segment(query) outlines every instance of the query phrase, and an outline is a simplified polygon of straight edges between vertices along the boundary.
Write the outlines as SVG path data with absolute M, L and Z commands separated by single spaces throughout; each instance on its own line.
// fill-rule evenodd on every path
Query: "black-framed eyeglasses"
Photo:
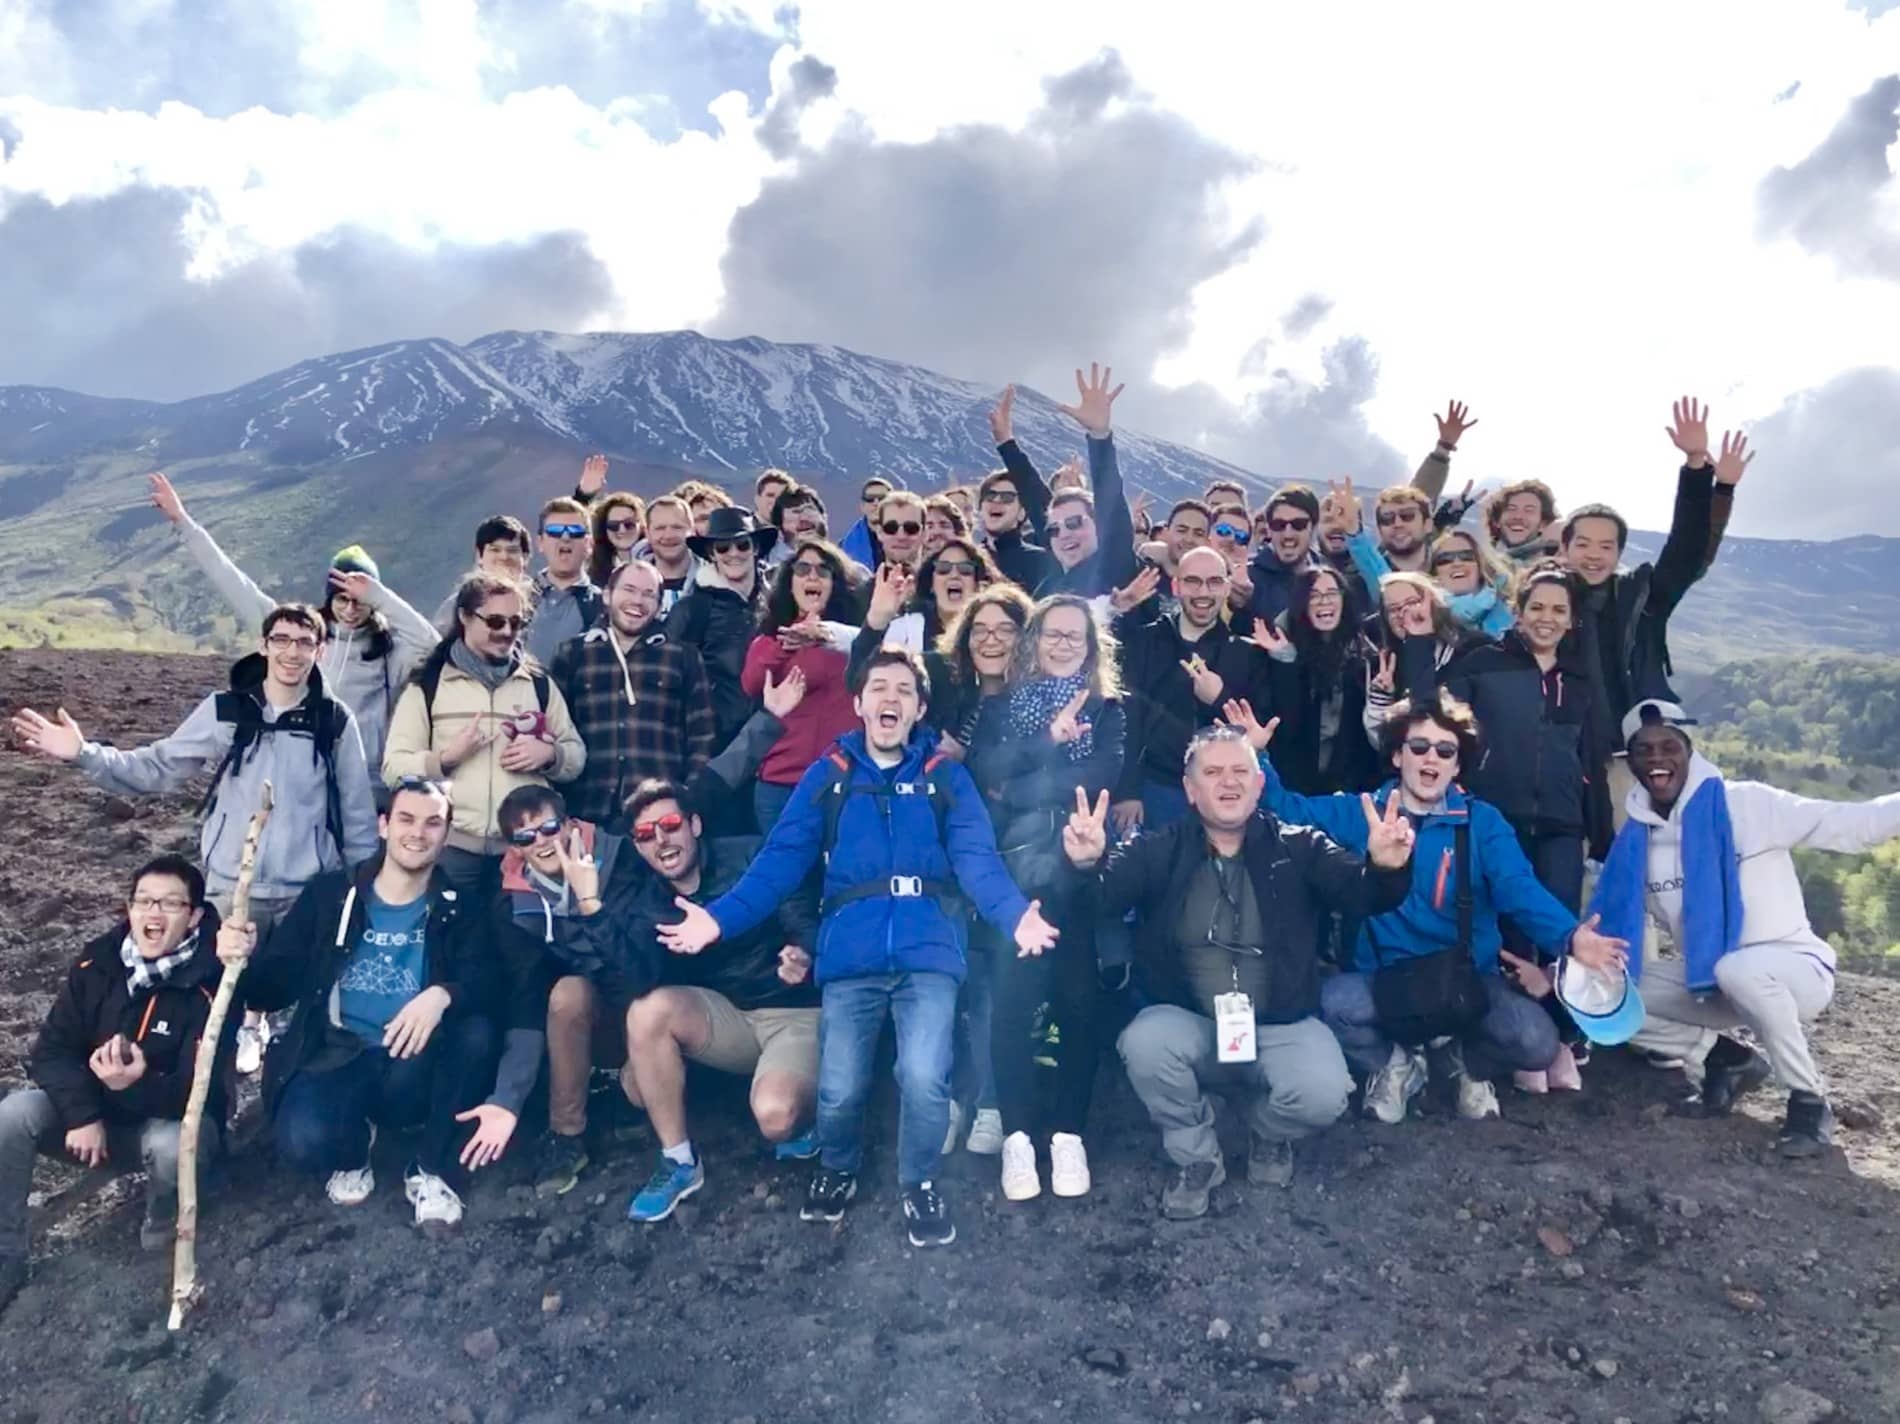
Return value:
M 130 908 L 135 912 L 144 913 L 156 910 L 168 915 L 177 915 L 187 911 L 193 907 L 191 900 L 182 896 L 154 896 L 146 894 L 136 894 L 129 899 Z
M 1458 744 L 1454 741 L 1436 741 L 1421 737 L 1415 737 L 1406 739 L 1405 748 L 1415 756 L 1424 756 L 1429 753 L 1435 755 L 1439 760 L 1448 762 L 1457 759 L 1459 752 Z
M 1039 630 L 1038 635 L 1041 642 L 1050 646 L 1062 646 L 1076 648 L 1084 648 L 1087 644 L 1087 632 L 1071 632 L 1045 628 Z
M 550 816 L 536 824 L 524 825 L 509 833 L 510 844 L 524 848 L 532 845 L 542 836 L 553 836 L 559 833 L 564 823 L 562 817 Z
M 312 637 L 299 637 L 287 634 L 272 633 L 265 640 L 266 645 L 272 649 L 281 652 L 294 651 L 313 655 L 320 645 L 320 640 Z

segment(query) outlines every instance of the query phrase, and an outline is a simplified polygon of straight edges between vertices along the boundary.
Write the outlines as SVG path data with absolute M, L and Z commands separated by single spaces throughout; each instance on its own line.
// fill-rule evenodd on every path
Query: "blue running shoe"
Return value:
M 820 1149 L 815 1137 L 815 1131 L 810 1129 L 794 1138 L 775 1144 L 775 1158 L 779 1161 L 807 1161 L 815 1159 L 820 1155 Z
M 678 1164 L 663 1156 L 654 1173 L 630 1201 L 627 1213 L 628 1220 L 650 1224 L 661 1221 L 670 1216 L 681 1201 L 700 1190 L 704 1183 L 703 1165 L 697 1160 L 687 1165 Z

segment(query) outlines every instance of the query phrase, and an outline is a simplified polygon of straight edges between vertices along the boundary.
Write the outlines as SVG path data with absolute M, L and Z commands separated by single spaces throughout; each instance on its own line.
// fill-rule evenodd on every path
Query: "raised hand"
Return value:
M 1224 681 L 1220 675 L 1208 667 L 1202 657 L 1197 653 L 1179 662 L 1180 666 L 1188 674 L 1195 697 L 1204 705 L 1212 706 L 1221 699 L 1225 689 Z
M 599 493 L 604 487 L 608 471 L 609 463 L 605 454 L 593 453 L 584 460 L 578 487 L 582 495 L 590 497 Z
M 1129 583 L 1111 592 L 1110 603 L 1115 612 L 1119 614 L 1129 612 L 1147 601 L 1160 588 L 1161 574 L 1159 569 L 1151 565 L 1141 569 Z
M 1362 807 L 1368 825 L 1367 858 L 1374 865 L 1388 869 L 1400 869 L 1410 861 L 1415 838 L 1415 831 L 1409 819 L 1403 814 L 1400 795 L 1395 790 L 1388 798 L 1383 816 L 1378 811 L 1370 794 L 1361 793 Z
M 11 729 L 16 742 L 25 749 L 53 759 L 70 762 L 79 756 L 86 741 L 78 725 L 62 706 L 56 713 L 58 721 L 52 722 L 30 708 L 23 709 L 11 718 Z
M 1111 431 L 1111 409 L 1113 403 L 1125 387 L 1117 384 L 1111 391 L 1112 369 L 1091 362 L 1087 381 L 1078 367 L 1075 373 L 1079 397 L 1075 405 L 1060 405 L 1061 409 L 1083 426 L 1088 435 L 1098 439 L 1107 437 Z
M 1089 730 L 1090 723 L 1079 720 L 1079 714 L 1086 703 L 1089 693 L 1087 688 L 1082 688 L 1051 718 L 1050 735 L 1052 742 L 1061 745 L 1076 741 Z
M 328 575 L 328 582 L 332 589 L 349 597 L 365 608 L 373 607 L 372 590 L 375 581 L 366 573 L 331 569 Z
M 1390 649 L 1379 649 L 1377 669 L 1370 681 L 1370 687 L 1389 696 L 1395 692 L 1396 682 L 1396 656 Z
M 188 517 L 182 500 L 165 474 L 161 472 L 151 472 L 147 477 L 151 500 L 168 521 L 175 525 L 180 523 Z
M 1018 958 L 1037 956 L 1054 946 L 1060 936 L 1060 931 L 1046 921 L 1040 913 L 1040 900 L 1032 900 L 1014 929 L 1014 938 L 1019 950 Z
M 1109 792 L 1101 791 L 1092 807 L 1083 786 L 1075 789 L 1075 807 L 1061 833 L 1066 857 L 1078 868 L 1086 869 L 1097 863 L 1107 850 L 1107 824 L 1110 807 Z
M 479 1124 L 460 1154 L 459 1160 L 465 1169 L 476 1170 L 491 1165 L 500 1159 L 508 1145 L 518 1121 L 516 1114 L 496 1104 L 484 1103 L 456 1115 L 454 1120 L 462 1123 L 473 1122 Z
M 1747 435 L 1736 432 L 1725 432 L 1715 467 L 1715 478 L 1718 483 L 1732 487 L 1739 484 L 1756 453 L 1747 448 Z
M 1138 496 L 1131 509 L 1131 522 L 1139 537 L 1147 538 L 1152 529 L 1152 522 L 1149 512 L 1155 499 L 1151 492 L 1143 491 Z
M 998 447 L 1013 440 L 1013 403 L 1016 391 L 1012 384 L 1005 387 L 995 406 L 990 410 L 988 418 L 993 442 Z
M 1706 466 L 1710 459 L 1707 421 L 1708 407 L 1689 397 L 1685 397 L 1672 404 L 1672 425 L 1665 430 L 1672 442 L 1687 458 L 1686 462 L 1690 467 L 1699 469 Z
M 599 901 L 599 866 L 584 845 L 582 831 L 578 825 L 572 825 L 565 840 L 556 841 L 565 881 L 578 907 L 581 902 Z
M 1444 416 L 1434 416 L 1439 432 L 1439 443 L 1449 450 L 1455 450 L 1464 433 L 1479 422 L 1469 416 L 1469 406 L 1452 399 Z
M 1569 954 L 1587 967 L 1602 971 L 1627 971 L 1627 953 L 1629 946 L 1626 940 L 1602 934 L 1597 928 L 1601 916 L 1593 915 L 1573 932 L 1568 949 Z
M 1322 505 L 1322 530 L 1353 534 L 1359 532 L 1363 525 L 1363 510 L 1361 502 L 1354 491 L 1351 476 L 1345 476 L 1339 481 L 1328 480 L 1328 493 Z
M 914 589 L 914 577 L 910 570 L 900 565 L 885 563 L 878 568 L 866 613 L 865 625 L 877 630 L 884 630 L 897 617 L 911 597 Z
M 803 983 L 811 974 L 812 960 L 808 951 L 794 945 L 784 945 L 780 952 L 777 973 L 782 982 L 791 985 Z
M 675 896 L 675 904 L 683 913 L 684 918 L 679 923 L 658 925 L 657 936 L 662 945 L 671 952 L 683 954 L 697 954 L 715 942 L 721 933 L 718 923 L 705 908 L 683 896 Z
M 761 703 L 766 711 L 783 721 L 799 706 L 805 696 L 807 685 L 803 670 L 794 666 L 782 680 L 775 681 L 771 672 L 767 672 L 761 695 Z
M 1281 632 L 1275 623 L 1256 617 L 1253 621 L 1252 633 L 1247 640 L 1270 656 L 1285 659 L 1291 648 L 1291 642 L 1287 635 Z
M 1222 707 L 1222 722 L 1242 731 L 1256 755 L 1267 750 L 1280 722 L 1278 717 L 1271 718 L 1265 725 L 1260 723 L 1248 699 L 1228 699 Z

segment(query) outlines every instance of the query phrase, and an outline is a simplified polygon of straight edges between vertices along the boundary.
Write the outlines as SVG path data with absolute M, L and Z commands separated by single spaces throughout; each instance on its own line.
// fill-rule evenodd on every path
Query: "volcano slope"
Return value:
M 181 1335 L 164 1332 L 170 1260 L 137 1250 L 137 1189 L 44 1160 L 36 1184 L 34 1277 L 0 1320 L 0 1421 L 401 1420 L 893 1421 L 1316 1420 L 1515 1424 L 1900 1419 L 1900 984 L 1848 977 L 1818 1036 L 1824 1065 L 1855 1123 L 1829 1157 L 1789 1166 L 1771 1154 L 1778 1100 L 1759 1093 L 1726 1122 L 1680 1115 L 1681 1077 L 1601 1054 L 1582 1097 L 1505 1098 L 1502 1121 L 1471 1124 L 1432 1114 L 1393 1129 L 1353 1121 L 1303 1148 L 1291 1190 L 1248 1188 L 1238 1162 L 1205 1221 L 1173 1225 L 1155 1214 L 1167 1170 L 1119 1071 L 1105 1063 L 1090 1143 L 1096 1186 L 1084 1201 L 1002 1202 L 993 1160 L 955 1154 L 942 1171 L 960 1234 L 951 1250 L 919 1254 L 903 1244 L 892 1183 L 893 1105 L 876 1103 L 865 1194 L 838 1230 L 797 1221 L 803 1173 L 774 1163 L 745 1121 L 743 1093 L 727 1082 L 697 1085 L 695 1134 L 710 1171 L 707 1188 L 667 1223 L 645 1230 L 623 1220 L 625 1200 L 650 1169 L 651 1143 L 611 1142 L 568 1197 L 536 1200 L 518 1152 L 475 1184 L 461 1228 L 437 1240 L 418 1235 L 400 1195 L 401 1138 L 378 1147 L 379 1193 L 351 1212 L 275 1168 L 261 1141 L 242 1146 L 203 1214 L 199 1271 L 211 1294 Z M 193 845 L 190 797 L 113 801 L 72 773 L 4 750 L 0 764 L 0 1081 L 14 1087 L 56 983 L 78 945 L 111 921 L 124 876 L 151 852 Z M 66 706 L 88 731 L 127 743 L 164 733 L 223 672 L 201 658 L 32 651 L 0 653 L 0 708 Z

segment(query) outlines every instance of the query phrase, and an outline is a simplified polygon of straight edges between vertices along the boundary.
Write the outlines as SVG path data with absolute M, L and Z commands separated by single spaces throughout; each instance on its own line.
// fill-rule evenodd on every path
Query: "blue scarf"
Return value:
M 1687 988 L 1700 992 L 1714 990 L 1716 962 L 1738 945 L 1742 922 L 1742 904 L 1734 836 L 1722 778 L 1710 775 L 1680 809 L 1684 877 L 1681 945 Z M 1588 909 L 1601 917 L 1600 931 L 1628 941 L 1631 979 L 1640 983 L 1650 826 L 1633 817 L 1615 837 Z

